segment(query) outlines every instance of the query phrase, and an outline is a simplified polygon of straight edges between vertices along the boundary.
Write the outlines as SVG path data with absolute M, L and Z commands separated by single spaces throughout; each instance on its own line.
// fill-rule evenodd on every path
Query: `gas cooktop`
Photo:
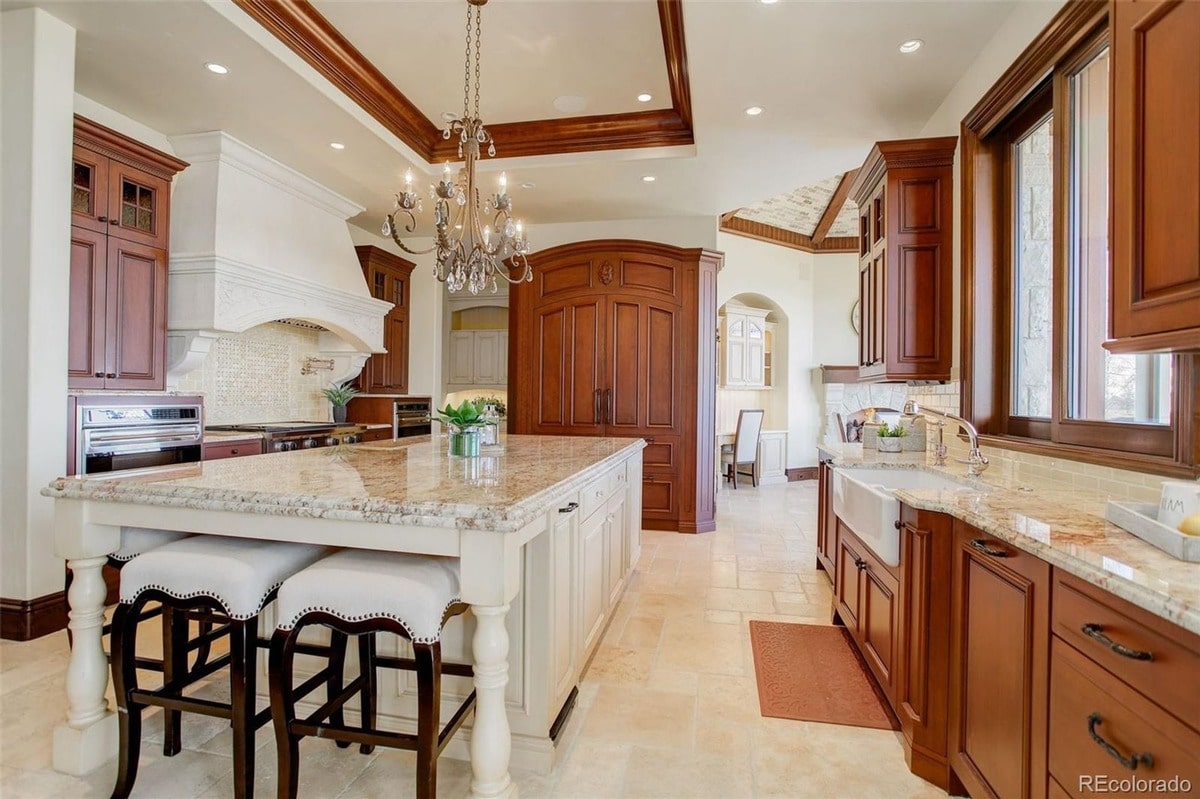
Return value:
M 268 432 L 274 434 L 279 434 L 295 432 L 320 431 L 332 430 L 340 425 L 333 423 L 321 422 L 289 421 L 291 422 L 277 422 L 225 425 L 211 425 L 206 427 L 207 430 L 216 431 L 247 432 Z
M 355 443 L 362 441 L 362 434 L 367 428 L 362 425 L 318 422 L 292 421 L 229 425 L 214 425 L 205 427 L 208 431 L 229 432 L 262 433 L 264 440 L 264 450 L 268 452 L 279 452 Z

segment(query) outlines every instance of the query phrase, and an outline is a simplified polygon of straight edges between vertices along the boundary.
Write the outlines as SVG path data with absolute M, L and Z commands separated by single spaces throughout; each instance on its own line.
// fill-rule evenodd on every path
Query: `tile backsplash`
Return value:
M 330 405 L 319 392 L 330 384 L 326 373 L 300 374 L 305 357 L 318 357 L 318 332 L 286 324 L 267 323 L 239 333 L 218 338 L 201 367 L 181 377 L 178 390 L 183 393 L 199 393 L 205 397 L 206 425 L 279 421 L 328 421 L 331 417 Z

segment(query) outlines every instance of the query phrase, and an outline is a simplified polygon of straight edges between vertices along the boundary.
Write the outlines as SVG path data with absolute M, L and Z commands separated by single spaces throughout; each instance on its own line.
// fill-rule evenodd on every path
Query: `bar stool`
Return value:
M 112 670 L 118 710 L 119 740 L 119 769 L 113 799 L 128 797 L 137 776 L 143 709 L 148 706 L 164 707 L 164 756 L 173 756 L 181 750 L 181 711 L 188 711 L 232 720 L 235 797 L 249 799 L 253 794 L 254 731 L 270 718 L 269 710 L 255 715 L 256 653 L 258 642 L 258 615 L 286 578 L 319 559 L 327 550 L 316 546 L 202 535 L 182 539 L 150 550 L 131 559 L 122 570 L 119 605 L 113 618 Z M 143 690 L 138 683 L 135 651 L 138 625 L 145 603 L 158 600 L 175 622 L 168 626 L 169 644 L 164 647 L 164 684 L 159 690 Z M 182 613 L 199 608 L 216 610 L 229 618 L 230 652 L 198 668 L 186 669 L 187 631 Z M 230 666 L 231 702 L 227 704 L 184 696 L 184 689 L 225 666 Z
M 447 620 L 466 611 L 459 592 L 459 564 L 456 559 L 347 549 L 327 557 L 287 579 L 278 592 L 278 626 L 270 642 L 269 671 L 271 706 L 278 756 L 279 798 L 295 799 L 298 793 L 299 741 L 307 735 L 333 739 L 342 747 L 357 742 L 364 755 L 379 746 L 417 751 L 417 798 L 429 799 L 436 797 L 437 758 L 476 704 L 474 690 L 440 729 L 441 675 L 473 676 L 471 665 L 441 662 L 440 634 Z M 360 674 L 343 689 L 329 681 L 330 693 L 325 704 L 304 719 L 296 719 L 295 702 L 308 683 L 293 690 L 293 663 L 302 629 L 318 623 L 338 633 L 358 636 Z M 418 715 L 416 735 L 379 731 L 375 726 L 376 672 L 378 668 L 409 670 L 417 673 Z M 414 659 L 375 655 L 375 633 L 392 632 L 412 642 Z M 361 730 L 344 725 L 341 707 L 357 694 L 361 695 Z

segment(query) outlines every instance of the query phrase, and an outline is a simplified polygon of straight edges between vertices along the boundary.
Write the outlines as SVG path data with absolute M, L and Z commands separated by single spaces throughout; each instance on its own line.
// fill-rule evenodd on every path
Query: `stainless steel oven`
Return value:
M 76 399 L 75 457 L 74 472 L 80 475 L 201 461 L 203 436 L 203 406 L 200 398 L 156 396 L 124 397 L 81 396 Z
M 425 435 L 430 435 L 432 430 L 431 417 L 432 401 L 428 398 L 403 398 L 396 401 L 394 405 L 394 424 L 395 438 L 400 438 Z

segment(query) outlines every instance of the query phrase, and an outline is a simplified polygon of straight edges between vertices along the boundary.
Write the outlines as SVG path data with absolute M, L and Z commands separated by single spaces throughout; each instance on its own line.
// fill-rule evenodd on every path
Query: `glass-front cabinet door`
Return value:
M 166 210 L 170 184 L 154 176 L 114 160 L 108 163 L 108 213 L 109 235 L 163 249 L 167 249 L 168 235 Z
M 72 224 L 101 233 L 108 233 L 108 209 L 107 178 L 109 160 L 105 157 L 83 147 L 75 146 L 73 156 L 71 194 Z

